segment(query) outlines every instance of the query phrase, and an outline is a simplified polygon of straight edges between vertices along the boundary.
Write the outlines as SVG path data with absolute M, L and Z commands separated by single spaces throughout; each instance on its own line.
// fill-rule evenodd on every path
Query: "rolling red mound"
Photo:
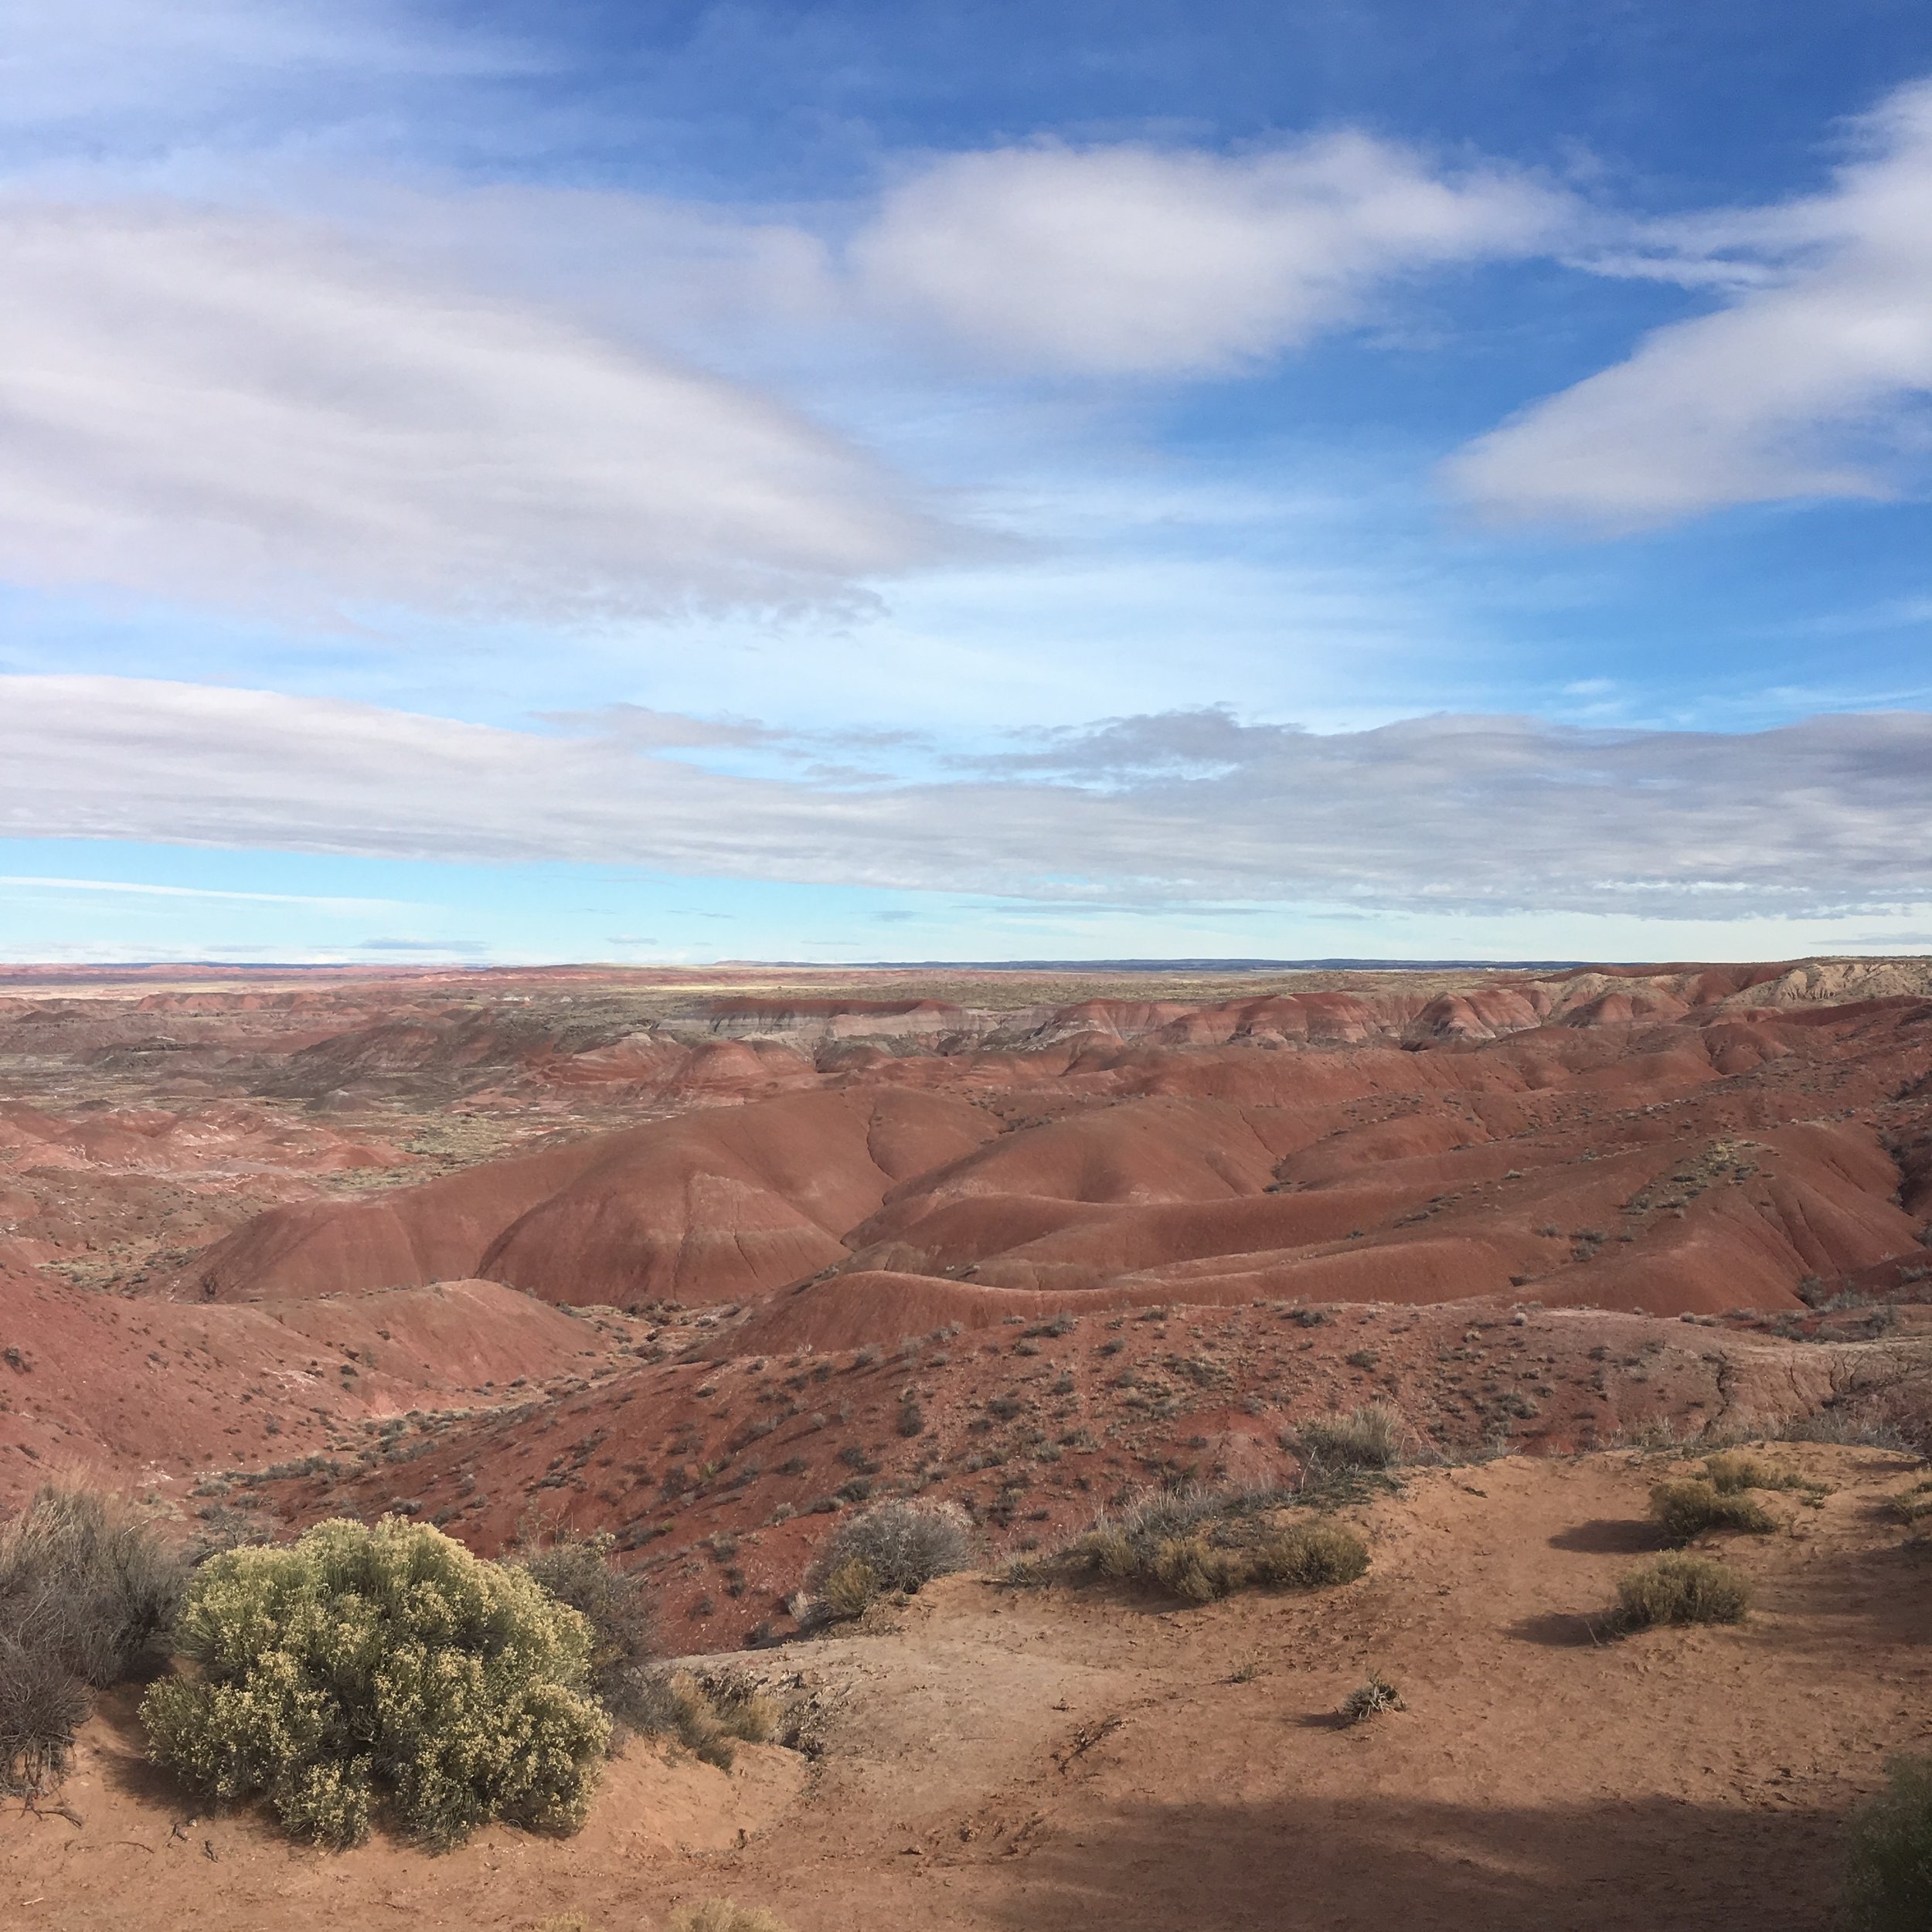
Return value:
M 46 1477 L 83 1468 L 110 1484 L 167 1484 L 202 1468 L 283 1462 L 322 1449 L 362 1418 L 515 1399 L 510 1385 L 585 1373 L 604 1351 L 580 1321 L 491 1281 L 462 1281 L 349 1296 L 213 1308 L 104 1296 L 0 1269 L 0 1502 L 13 1502 Z
M 817 1091 L 641 1127 L 474 1168 L 446 1179 L 358 1202 L 277 1208 L 207 1251 L 192 1269 L 192 1287 L 211 1300 L 306 1294 L 485 1274 L 554 1301 L 576 1304 L 732 1301 L 768 1290 L 845 1256 L 838 1233 L 873 1210 L 894 1182 L 946 1162 L 995 1131 L 995 1124 L 964 1101 L 886 1088 L 874 1092 Z
M 1038 1051 L 898 1054 L 813 1077 L 815 1086 L 550 1148 L 375 1198 L 277 1207 L 199 1256 L 175 1286 L 219 1300 L 365 1288 L 481 1274 L 561 1302 L 707 1304 L 757 1299 L 826 1269 L 968 1279 L 982 1287 L 1077 1298 L 1109 1291 L 1215 1303 L 1247 1297 L 1425 1301 L 1532 1288 L 1545 1301 L 1674 1313 L 1798 1307 L 1798 1289 L 1915 1257 L 1925 1227 L 1893 1151 L 1932 1054 L 1927 1002 L 1899 999 L 1803 1011 L 1761 1005 L 1658 1021 L 1605 1018 L 1603 992 L 1545 1024 L 1556 1003 L 1542 988 L 1464 1000 L 1490 1037 L 1433 1021 L 1430 1044 L 1346 1046 L 1284 1047 L 1277 999 L 1192 1011 L 1179 1020 L 1137 1008 L 1165 1043 L 1067 1033 L 1063 1014 Z M 1491 1023 L 1513 1015 L 1533 1022 L 1497 1033 Z M 1174 1045 L 1191 1028 L 1215 1044 Z M 1692 1013 L 1679 992 L 1654 1002 Z
M 1150 1481 L 1290 1471 L 1298 1419 L 1371 1396 L 1396 1403 L 1419 1440 L 1459 1454 L 1499 1442 L 1554 1449 L 1754 1413 L 1800 1415 L 1861 1390 L 1920 1401 L 1932 1197 L 1932 965 L 1884 961 L 1524 974 L 1305 975 L 1258 985 L 885 977 L 852 991 L 805 975 L 436 975 L 257 985 L 26 987 L 0 1007 L 1 1497 L 71 1459 L 222 1507 L 250 1504 L 287 1516 L 404 1506 L 491 1548 L 529 1510 L 617 1535 L 658 1571 L 668 1601 L 733 1641 L 767 1623 L 835 1511 L 876 1493 L 951 1495 L 1011 1546 Z

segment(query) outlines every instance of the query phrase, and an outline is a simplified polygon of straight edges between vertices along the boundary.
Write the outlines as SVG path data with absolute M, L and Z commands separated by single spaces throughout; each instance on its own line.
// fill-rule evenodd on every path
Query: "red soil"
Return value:
M 1071 1008 L 1047 1019 L 1036 1050 L 900 1054 L 809 1076 L 812 1088 L 706 1110 L 489 1165 L 376 1199 L 274 1209 L 196 1259 L 175 1289 L 227 1299 L 486 1274 L 557 1301 L 709 1303 L 757 1297 L 826 1267 L 940 1275 L 1063 1296 L 1143 1290 L 1209 1302 L 1254 1295 L 1430 1301 L 1531 1287 L 1546 1300 L 1663 1313 L 1796 1307 L 1801 1281 L 1846 1277 L 1916 1253 L 1924 1219 L 1902 1204 L 1902 1169 L 1882 1141 L 1924 1113 L 1910 1093 L 1932 1062 L 1927 1002 L 1865 1002 L 1811 1012 L 1730 1006 L 1668 1023 L 1604 1020 L 1604 994 L 1543 1026 L 1549 988 L 1473 993 L 1446 1019 L 1444 1001 L 1391 1000 L 1388 1024 L 1428 1024 L 1430 1044 L 1283 1049 L 1283 998 L 1192 1009 L 1177 1020 L 1147 1005 L 1108 1015 L 1106 1036 L 1066 1032 Z M 1339 995 L 1294 1005 L 1335 1024 Z M 1474 1040 L 1475 1015 L 1489 1031 L 1515 1014 L 1519 1030 Z M 1153 1032 L 1122 1044 L 1118 1026 L 1130 1016 Z
M 452 1281 L 433 1287 L 216 1308 L 107 1296 L 0 1268 L 0 1333 L 9 1342 L 0 1369 L 0 1499 L 12 1502 L 48 1475 L 83 1469 L 111 1485 L 176 1485 L 203 1469 L 287 1462 L 336 1444 L 363 1419 L 519 1399 L 510 1385 L 583 1375 L 604 1357 L 604 1342 L 579 1321 L 492 1281 Z
M 213 1489 L 291 1518 L 404 1502 L 492 1548 L 529 1508 L 614 1532 L 662 1571 L 668 1603 L 723 1641 L 774 1621 L 833 1505 L 898 1488 L 958 1496 L 1009 1545 L 1071 1523 L 1106 1496 L 1182 1472 L 1284 1473 L 1295 1425 L 1323 1408 L 1374 1397 L 1396 1403 L 1420 1444 L 1570 1447 L 1638 1429 L 1801 1414 L 1859 1395 L 1909 1417 L 1923 1397 L 1915 1302 L 1932 1270 L 1932 967 L 1886 961 L 1517 975 L 1306 975 L 1274 986 L 879 976 L 855 993 L 806 975 L 529 974 L 46 988 L 0 1002 L 0 1337 L 26 1364 L 0 1369 L 0 1495 L 68 1458 L 174 1485 L 218 1466 Z M 332 1465 L 258 1483 L 264 1468 L 327 1451 Z M 728 1569 L 699 1547 L 714 1536 L 743 1540 Z
M 874 1209 L 893 1183 L 943 1163 L 996 1131 L 996 1124 L 961 1101 L 889 1089 L 875 1092 L 816 1092 L 689 1117 L 594 1138 L 355 1203 L 274 1209 L 198 1258 L 191 1285 L 209 1298 L 325 1293 L 351 1287 L 485 1274 L 556 1302 L 719 1301 L 771 1290 L 846 1254 L 838 1234 Z
M 1671 1460 L 1621 1454 L 1408 1473 L 1400 1491 L 1346 1512 L 1371 1546 L 1369 1574 L 1338 1590 L 1243 1594 L 1200 1609 L 1100 1587 L 1013 1589 L 980 1574 L 948 1578 L 829 1639 L 698 1661 L 697 1668 L 762 1685 L 785 1710 L 782 1745 L 745 1747 L 730 1773 L 638 1743 L 608 1764 L 588 1825 L 568 1840 L 490 1828 L 457 1855 L 433 1855 L 382 1836 L 342 1855 L 292 1848 L 257 1808 L 196 1806 L 148 1767 L 128 1699 L 115 1697 L 85 1732 L 66 1811 L 10 1818 L 0 1831 L 0 1890 L 22 1927 L 67 1932 L 325 1932 L 391 1924 L 526 1931 L 571 1914 L 597 1932 L 665 1924 L 679 1907 L 724 1895 L 771 1910 L 797 1932 L 880 1927 L 1128 1932 L 1290 1925 L 1319 1932 L 1410 1923 L 1434 1932 L 1809 1932 L 1834 1921 L 1850 1805 L 1879 1787 L 1886 1753 L 1932 1743 L 1932 1599 L 1925 1589 L 1928 1546 L 1900 1526 L 1890 1506 L 1923 1478 L 1906 1458 L 1859 1450 L 1780 1444 L 1768 1457 L 1813 1488 L 1766 1496 L 1778 1534 L 1726 1539 L 1721 1555 L 1750 1578 L 1757 1604 L 1747 1623 L 1592 1641 L 1591 1621 L 1646 1550 L 1645 1494 Z M 1335 1713 L 1372 1668 L 1399 1685 L 1406 1708 L 1350 1728 Z

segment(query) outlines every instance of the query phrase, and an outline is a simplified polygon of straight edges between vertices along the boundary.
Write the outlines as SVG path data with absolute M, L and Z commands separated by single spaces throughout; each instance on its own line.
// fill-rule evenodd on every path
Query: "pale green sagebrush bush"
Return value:
M 177 1624 L 177 1649 L 199 1669 L 155 1684 L 141 1706 L 153 1757 L 199 1790 L 221 1799 L 264 1794 L 291 1833 L 336 1846 L 362 1839 L 379 1805 L 410 1835 L 437 1848 L 459 1842 L 478 1825 L 498 1818 L 540 1830 L 573 1831 L 585 1818 L 609 1736 L 609 1720 L 588 1693 L 593 1644 L 589 1624 L 521 1570 L 481 1560 L 437 1530 L 391 1517 L 372 1529 L 346 1519 L 318 1525 L 290 1547 L 238 1549 L 214 1557 L 199 1571 Z

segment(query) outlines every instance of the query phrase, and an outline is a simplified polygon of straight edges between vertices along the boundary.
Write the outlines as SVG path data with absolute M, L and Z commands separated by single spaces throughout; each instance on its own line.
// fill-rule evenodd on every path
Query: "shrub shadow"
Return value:
M 1549 1547 L 1573 1553 L 1637 1555 L 1654 1553 L 1669 1546 L 1658 1526 L 1641 1519 L 1597 1519 L 1566 1529 L 1549 1539 Z
M 1592 1614 L 1549 1612 L 1525 1618 L 1509 1627 L 1507 1634 L 1517 1640 L 1549 1648 L 1564 1648 L 1599 1647 L 1609 1639 L 1607 1612 L 1600 1611 Z
M 148 1758 L 146 1733 L 138 1716 L 139 1696 L 124 1686 L 102 1696 L 96 1708 L 100 1726 L 94 1738 L 99 1775 L 106 1787 L 157 1809 L 187 1816 L 212 1808 L 196 1800 L 174 1774 L 155 1765 Z
M 1682 1802 L 1659 1794 L 1598 1804 L 1488 1805 L 1298 1792 L 1251 1803 L 1128 1804 L 1000 1862 L 1002 1887 L 988 1901 L 990 1922 L 1017 1932 L 1097 1925 L 1122 1929 L 1188 1927 L 1194 1932 L 1347 1932 L 1396 1924 L 1420 1932 L 1710 1932 L 1744 1927 L 1753 1932 L 1814 1932 L 1832 1922 L 1842 1836 L 1841 1815 L 1823 1809 L 1761 1810 Z

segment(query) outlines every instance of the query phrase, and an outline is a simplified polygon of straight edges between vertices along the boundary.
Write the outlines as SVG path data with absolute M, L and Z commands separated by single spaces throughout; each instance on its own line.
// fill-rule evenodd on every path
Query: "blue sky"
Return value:
M 1920 5 L 411 5 L 0 0 L 0 958 L 475 960 L 1244 956 L 1731 957 L 1932 947 L 1932 16 Z

